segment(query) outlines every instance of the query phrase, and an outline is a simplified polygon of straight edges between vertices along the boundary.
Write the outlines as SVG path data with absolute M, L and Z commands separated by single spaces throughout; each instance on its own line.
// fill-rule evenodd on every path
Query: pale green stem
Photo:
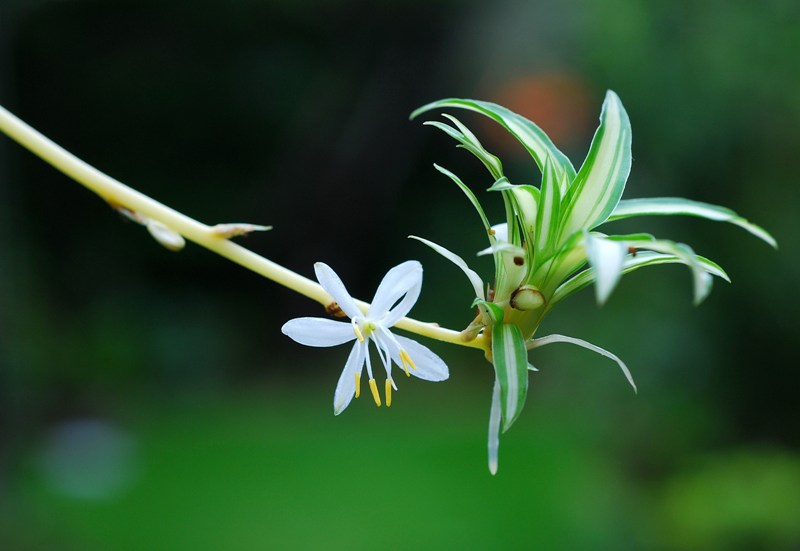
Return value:
M 188 239 L 230 260 L 325 306 L 334 301 L 319 284 L 232 242 L 213 231 L 211 227 L 189 217 L 133 189 L 101 172 L 73 155 L 0 106 L 0 130 L 51 165 L 97 194 L 113 206 L 125 208 L 159 222 Z M 436 324 L 423 322 L 410 318 L 403 318 L 397 323 L 397 327 L 416 334 L 457 345 L 484 349 L 483 338 L 465 342 L 459 332 L 440 327 Z M 364 312 L 370 305 L 362 301 L 356 301 Z

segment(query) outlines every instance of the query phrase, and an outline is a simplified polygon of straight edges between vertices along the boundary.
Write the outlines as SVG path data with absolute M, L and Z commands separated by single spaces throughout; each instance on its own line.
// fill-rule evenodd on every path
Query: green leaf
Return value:
M 493 359 L 497 380 L 500 386 L 500 401 L 503 424 L 503 432 L 507 431 L 520 414 L 523 408 L 526 397 L 528 384 L 527 351 L 522 333 L 516 324 L 497 323 L 492 326 L 492 349 Z
M 504 191 L 513 189 L 517 186 L 511 183 L 507 177 L 503 176 L 495 180 L 495 182 L 486 190 L 489 191 Z
M 622 371 L 629 383 L 633 388 L 635 392 L 638 392 L 630 371 L 622 360 L 614 354 L 598 346 L 583 340 L 563 335 L 554 334 L 535 339 L 528 342 L 528 347 L 532 349 L 554 343 L 567 343 L 576 345 L 585 348 L 610 359 L 616 362 Z
M 468 278 L 475 292 L 475 296 L 481 299 L 485 299 L 485 294 L 483 290 L 483 281 L 479 275 L 473 270 L 469 268 L 465 261 L 459 256 L 445 248 L 435 243 L 420 237 L 410 235 L 409 238 L 417 240 L 425 244 L 460 268 Z
M 750 222 L 730 209 L 721 206 L 680 198 L 665 197 L 661 198 L 644 198 L 625 200 L 621 200 L 607 221 L 613 221 L 638 216 L 657 215 L 686 215 L 700 217 L 714 221 L 729 222 L 742 228 L 774 247 L 777 248 L 777 242 L 769 233 L 759 226 Z
M 629 118 L 617 95 L 612 91 L 608 91 L 603 107 L 598 128 L 593 139 L 587 158 L 570 187 L 564 199 L 560 236 L 562 240 L 569 238 L 573 233 L 582 229 L 591 229 L 605 221 L 617 205 L 623 192 L 631 165 L 631 130 Z
M 480 203 L 474 193 L 454 174 L 448 170 L 434 163 L 434 168 L 441 173 L 449 177 L 462 191 L 468 198 L 478 213 L 488 234 L 491 226 Z
M 544 169 L 545 160 L 549 154 L 554 160 L 556 171 L 560 178 L 564 173 L 571 182 L 575 175 L 575 171 L 569 159 L 559 150 L 555 146 L 547 135 L 537 125 L 525 118 L 501 106 L 487 102 L 466 99 L 450 98 L 430 103 L 419 108 L 410 115 L 411 120 L 423 113 L 436 109 L 451 107 L 460 108 L 480 113 L 490 118 L 502 126 L 508 131 L 527 149 L 538 165 L 540 170 Z
M 492 175 L 496 179 L 502 176 L 503 172 L 502 163 L 497 157 L 485 150 L 481 144 L 471 132 L 455 118 L 445 114 L 444 116 L 451 120 L 461 130 L 458 130 L 444 123 L 436 121 L 427 121 L 422 124 L 426 125 L 433 126 L 441 130 L 454 139 L 460 142 L 460 146 L 469 151 L 481 161 Z
M 546 158 L 538 204 L 538 209 L 535 226 L 535 230 L 533 233 L 536 258 L 543 258 L 553 251 L 556 244 L 561 199 L 558 179 L 551 161 L 549 156 Z
M 586 260 L 585 238 L 584 233 L 580 232 L 572 235 L 557 251 L 553 256 L 543 262 L 539 263 L 533 277 L 528 281 L 538 287 L 545 297 L 549 297 L 562 281 L 585 264 Z
M 634 256 L 628 256 L 623 263 L 621 274 L 626 274 L 646 266 L 666 264 L 686 264 L 685 258 L 673 255 L 644 251 L 638 253 Z M 563 299 L 585 288 L 596 281 L 597 273 L 594 269 L 590 268 L 577 274 L 559 286 L 553 295 L 549 303 L 550 308 Z M 714 262 L 698 255 L 694 258 L 702 267 L 708 273 L 726 280 L 730 281 L 724 270 Z
M 478 298 L 474 300 L 471 306 L 474 307 L 481 307 L 485 308 L 487 313 L 493 322 L 498 324 L 502 323 L 504 316 L 504 312 L 501 307 L 494 303 L 490 302 Z

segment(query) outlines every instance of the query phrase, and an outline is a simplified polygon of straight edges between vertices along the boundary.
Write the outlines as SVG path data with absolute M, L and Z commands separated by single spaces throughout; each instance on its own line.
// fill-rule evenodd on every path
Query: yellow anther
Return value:
M 370 388 L 374 399 L 377 406 L 380 407 L 381 405 L 381 400 L 379 394 L 379 393 L 376 382 L 374 379 L 370 379 L 369 382 Z
M 356 371 L 355 376 L 355 398 L 359 398 L 360 394 L 360 381 L 361 373 Z
M 357 338 L 358 338 L 359 342 L 364 342 L 364 337 L 357 323 L 353 323 L 353 328 Z
M 407 376 L 411 376 L 408 370 L 409 365 L 415 371 L 417 368 L 407 352 L 401 348 L 400 353 L 400 357 Z
M 387 408 L 391 406 L 392 396 L 392 382 L 389 378 L 385 382 L 385 386 L 386 406 Z

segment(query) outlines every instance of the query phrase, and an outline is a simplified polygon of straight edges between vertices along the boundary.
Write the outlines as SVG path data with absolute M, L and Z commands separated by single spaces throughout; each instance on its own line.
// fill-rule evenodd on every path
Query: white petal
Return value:
M 308 317 L 291 319 L 282 326 L 281 331 L 295 341 L 306 346 L 323 347 L 330 347 L 345 343 L 356 338 L 351 324 L 347 322 L 342 322 L 320 318 Z
M 492 226 L 491 228 L 494 232 L 494 236 L 497 241 L 502 242 L 508 242 L 508 223 L 502 223 Z
M 382 331 L 373 333 L 370 337 L 375 341 L 378 354 L 386 372 L 387 379 L 392 379 L 391 374 L 392 363 L 391 350 L 391 344 L 390 339 L 386 337 L 384 333 L 391 335 L 389 331 L 383 328 Z
M 327 265 L 321 262 L 314 263 L 316 276 L 320 284 L 325 290 L 336 301 L 343 312 L 351 319 L 361 315 L 361 311 L 350 294 L 349 294 L 339 276 Z
M 599 304 L 604 304 L 617 284 L 621 277 L 624 259 L 627 252 L 627 245 L 623 242 L 608 240 L 586 232 L 586 250 L 589 263 L 594 268 L 597 278 L 595 283 L 596 297 Z
M 447 366 L 444 361 L 428 348 L 410 339 L 397 335 L 393 335 L 397 342 L 408 354 L 415 365 L 417 369 L 410 369 L 409 373 L 421 379 L 434 382 L 446 380 L 449 376 L 449 371 Z M 392 358 L 397 365 L 402 367 L 402 362 L 397 344 L 391 343 L 389 347 L 392 354 Z
M 389 270 L 379 285 L 369 310 L 369 316 L 374 319 L 381 319 L 397 301 L 404 297 L 402 301 L 395 309 L 403 311 L 394 321 L 398 320 L 410 311 L 419 296 L 422 279 L 422 265 L 417 261 L 407 261 Z M 394 324 L 387 322 L 388 327 Z
M 499 433 L 501 421 L 500 398 L 500 388 L 498 380 L 495 379 L 492 396 L 492 400 L 490 412 L 488 438 L 488 460 L 490 473 L 495 476 L 498 466 Z
M 355 393 L 355 374 L 360 373 L 363 367 L 367 347 L 366 342 L 356 342 L 351 351 L 336 387 L 334 398 L 334 411 L 335 415 L 339 415 L 350 403 Z
M 394 307 L 384 319 L 383 322 L 387 327 L 391 327 L 401 319 L 407 315 L 418 299 L 421 291 L 421 279 L 418 284 L 411 288 L 401 301 Z

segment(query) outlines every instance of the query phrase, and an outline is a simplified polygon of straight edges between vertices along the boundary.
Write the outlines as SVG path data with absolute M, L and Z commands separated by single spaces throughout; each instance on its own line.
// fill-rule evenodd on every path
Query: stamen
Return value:
M 355 376 L 355 398 L 359 398 L 360 396 L 360 381 L 361 373 L 356 371 Z
M 375 402 L 378 407 L 382 406 L 381 405 L 381 401 L 377 387 L 376 380 L 371 378 L 369 381 L 370 388 Z
M 400 357 L 407 375 L 407 376 L 411 376 L 408 370 L 408 365 L 414 370 L 418 370 L 415 364 L 407 352 L 403 349 L 400 349 Z
M 359 341 L 363 343 L 365 339 L 356 321 L 355 323 L 355 320 L 352 324 L 355 334 Z
M 392 398 L 392 383 L 391 379 L 387 379 L 385 382 L 385 386 L 386 406 L 387 408 L 391 406 Z

